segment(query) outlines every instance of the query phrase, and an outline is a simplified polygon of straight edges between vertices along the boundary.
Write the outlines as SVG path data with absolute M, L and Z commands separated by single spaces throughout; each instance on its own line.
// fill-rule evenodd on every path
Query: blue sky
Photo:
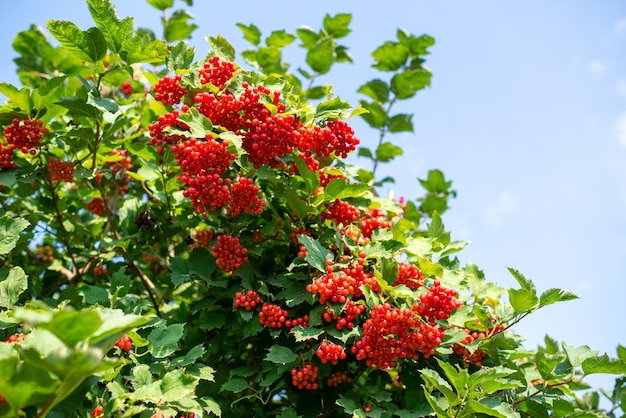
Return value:
M 459 195 L 443 218 L 453 238 L 473 242 L 460 256 L 463 262 L 476 262 L 491 280 L 506 288 L 516 284 L 505 268 L 511 265 L 533 280 L 540 290 L 555 287 L 572 289 L 582 299 L 546 308 L 523 321 L 514 329 L 527 338 L 529 348 L 541 342 L 545 334 L 574 345 L 584 345 L 614 355 L 618 343 L 626 344 L 623 298 L 626 293 L 626 4 L 620 0 L 593 2 L 580 0 L 520 1 L 429 2 L 422 0 L 379 2 L 370 0 L 302 2 L 267 0 L 263 2 L 220 2 L 197 0 L 191 10 L 200 26 L 193 39 L 199 58 L 208 47 L 203 36 L 222 34 L 240 51 L 247 47 L 235 23 L 254 23 L 266 34 L 281 28 L 293 32 L 302 24 L 319 28 L 325 13 L 353 13 L 352 32 L 344 41 L 356 62 L 339 66 L 319 82 L 330 83 L 342 98 L 356 104 L 359 98 L 355 91 L 362 82 L 380 75 L 372 70 L 370 52 L 384 41 L 394 38 L 397 27 L 419 35 L 426 32 L 437 40 L 426 63 L 434 73 L 432 87 L 396 110 L 415 113 L 416 134 L 396 136 L 395 141 L 405 149 L 405 155 L 379 173 L 396 177 L 395 192 L 412 200 L 421 194 L 416 178 L 425 176 L 429 169 L 440 168 L 452 182 Z M 24 0 L 4 3 L 0 23 L 0 80 L 16 83 L 11 42 L 15 34 L 33 22 L 44 27 L 47 19 L 70 19 L 86 30 L 92 24 L 83 0 Z M 141 0 L 116 1 L 120 16 L 135 16 L 135 26 L 158 28 L 159 14 Z M 363 144 L 374 144 L 376 134 L 355 120 L 354 124 Z M 294 62 L 302 57 L 295 43 L 287 49 L 287 59 Z M 184 7 L 184 2 L 176 0 L 175 6 Z

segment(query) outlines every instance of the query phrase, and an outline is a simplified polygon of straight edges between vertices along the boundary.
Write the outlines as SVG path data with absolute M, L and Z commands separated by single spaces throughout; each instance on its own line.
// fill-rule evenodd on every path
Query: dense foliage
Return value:
M 221 36 L 208 37 L 210 51 L 199 59 L 185 40 L 196 28 L 188 10 L 171 10 L 174 0 L 147 0 L 150 5 L 164 11 L 162 41 L 149 29 L 134 29 L 132 18 L 120 18 L 109 0 L 86 0 L 95 26 L 82 30 L 69 21 L 49 21 L 47 29 L 60 45 L 54 47 L 41 28 L 33 26 L 15 36 L 17 70 L 23 88 L 0 82 L 0 92 L 9 99 L 0 109 L 0 324 L 6 343 L 0 345 L 0 415 L 5 416 L 131 416 L 154 417 L 227 416 L 518 417 L 618 417 L 626 407 L 626 348 L 618 347 L 617 358 L 546 338 L 544 347 L 529 351 L 513 326 L 536 309 L 577 297 L 561 288 L 538 292 L 532 281 L 510 268 L 521 288 L 505 289 L 487 281 L 477 265 L 462 265 L 456 255 L 467 243 L 452 240 L 441 219 L 456 192 L 438 169 L 419 181 L 425 192 L 416 202 L 380 196 L 383 185 L 394 180 L 376 178 L 377 167 L 403 153 L 389 135 L 413 130 L 413 115 L 392 112 L 395 104 L 429 86 L 431 74 L 424 62 L 435 39 L 401 31 L 372 51 L 373 65 L 382 74 L 358 88 L 364 99 L 355 107 L 334 96 L 331 88 L 318 82 L 336 64 L 352 61 L 343 40 L 350 32 L 350 14 L 327 15 L 319 31 L 303 26 L 293 34 L 278 29 L 265 38 L 254 24 L 237 24 L 251 47 L 240 54 L 241 65 L 231 45 Z M 603 391 L 609 410 L 599 408 L 600 393 L 589 389 L 583 378 L 594 373 L 618 374 L 614 390 Z M 297 41 L 306 53 L 305 64 L 294 73 L 283 59 L 281 49 Z M 361 144 L 350 124 L 350 117 L 361 117 L 372 129 L 376 142 Z M 346 164 L 347 155 L 357 150 L 370 169 Z

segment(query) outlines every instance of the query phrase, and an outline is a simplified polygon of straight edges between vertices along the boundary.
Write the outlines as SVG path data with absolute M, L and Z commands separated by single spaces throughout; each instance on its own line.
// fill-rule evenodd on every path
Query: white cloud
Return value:
M 624 112 L 617 120 L 615 125 L 618 137 L 618 140 L 621 145 L 626 147 L 626 112 Z
M 622 80 L 618 82 L 617 87 L 617 91 L 620 96 L 626 96 L 626 80 Z
M 620 35 L 626 33 L 626 17 L 623 17 L 616 21 L 614 25 L 614 32 L 616 35 Z
M 607 66 L 605 62 L 597 60 L 590 62 L 588 67 L 591 74 L 595 77 L 600 77 L 606 72 Z
M 504 191 L 499 194 L 496 199 L 487 205 L 485 213 L 485 221 L 488 226 L 495 229 L 499 228 L 502 224 L 506 216 L 516 210 L 517 204 L 514 197 L 508 192 Z

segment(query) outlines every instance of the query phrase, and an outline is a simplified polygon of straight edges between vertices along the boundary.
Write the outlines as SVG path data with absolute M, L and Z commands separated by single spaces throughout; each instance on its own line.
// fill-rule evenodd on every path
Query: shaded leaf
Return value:
M 278 345 L 274 345 L 268 349 L 268 353 L 265 358 L 265 360 L 275 363 L 282 364 L 286 364 L 294 362 L 298 360 L 298 355 L 293 352 L 290 348 Z
M 15 248 L 22 232 L 30 225 L 30 222 L 22 218 L 14 218 L 8 215 L 5 215 L 0 218 L 0 255 L 5 255 Z

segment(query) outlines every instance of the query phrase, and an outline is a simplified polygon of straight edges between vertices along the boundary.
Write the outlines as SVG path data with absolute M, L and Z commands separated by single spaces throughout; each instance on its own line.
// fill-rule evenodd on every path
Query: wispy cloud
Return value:
M 604 61 L 594 60 L 589 63 L 588 68 L 590 72 L 594 77 L 598 78 L 602 76 L 603 76 L 607 69 L 607 65 Z
M 614 25 L 614 32 L 616 35 L 620 35 L 626 33 L 626 17 L 624 17 L 617 20 Z
M 618 82 L 617 87 L 617 91 L 620 96 L 626 96 L 626 80 L 622 80 Z
M 615 124 L 615 127 L 617 132 L 618 140 L 621 145 L 626 147 L 626 112 L 624 112 L 617 120 Z
M 496 229 L 500 227 L 504 221 L 506 216 L 516 210 L 517 204 L 515 199 L 512 194 L 506 191 L 502 191 L 491 203 L 487 205 L 485 213 L 485 221 L 488 226 L 494 229 Z

